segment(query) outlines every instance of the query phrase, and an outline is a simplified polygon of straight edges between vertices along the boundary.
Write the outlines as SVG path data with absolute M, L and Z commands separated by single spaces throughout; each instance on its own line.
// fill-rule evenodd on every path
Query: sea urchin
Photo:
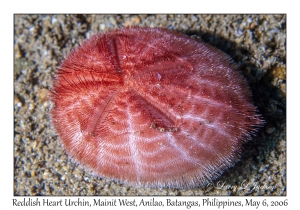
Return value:
M 219 176 L 223 171 L 234 164 L 238 159 L 242 143 L 250 139 L 252 135 L 263 122 L 251 100 L 251 93 L 245 80 L 228 56 L 215 48 L 174 31 L 158 28 L 141 28 L 135 27 L 115 30 L 107 33 L 94 35 L 66 57 L 58 68 L 54 81 L 51 98 L 54 105 L 51 111 L 52 121 L 67 153 L 77 162 L 99 176 L 117 180 L 139 186 L 189 188 L 203 185 Z

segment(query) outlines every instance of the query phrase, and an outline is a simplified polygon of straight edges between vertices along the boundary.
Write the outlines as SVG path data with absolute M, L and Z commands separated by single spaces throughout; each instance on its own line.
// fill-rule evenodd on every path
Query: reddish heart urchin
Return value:
M 262 123 L 261 119 L 251 101 L 251 93 L 245 80 L 227 55 L 208 45 L 176 32 L 158 28 L 125 28 L 102 34 L 97 34 L 84 42 L 63 60 L 54 79 L 51 99 L 54 104 L 51 114 L 53 123 L 68 154 L 79 163 L 99 176 L 130 183 L 139 186 L 189 188 L 203 185 L 219 176 L 223 171 L 234 164 L 238 159 L 242 143 L 250 139 L 252 135 Z

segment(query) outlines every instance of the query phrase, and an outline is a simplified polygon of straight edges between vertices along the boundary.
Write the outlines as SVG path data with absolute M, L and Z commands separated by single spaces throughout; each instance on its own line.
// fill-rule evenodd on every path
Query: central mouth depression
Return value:
M 67 153 L 78 163 L 99 177 L 117 180 L 136 186 L 187 188 L 203 186 L 220 175 L 225 170 L 237 162 L 242 144 L 249 139 L 263 123 L 263 121 L 252 103 L 250 90 L 245 80 L 227 55 L 215 48 L 174 31 L 158 28 L 140 28 L 136 27 L 119 29 L 102 34 L 97 34 L 83 42 L 81 46 L 74 50 L 62 61 L 55 76 L 50 98 L 54 105 L 51 111 L 52 122 Z

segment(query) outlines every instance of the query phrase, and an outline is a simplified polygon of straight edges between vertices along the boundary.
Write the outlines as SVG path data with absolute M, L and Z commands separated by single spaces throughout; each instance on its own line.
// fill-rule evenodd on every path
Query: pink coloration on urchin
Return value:
M 227 55 L 208 45 L 176 32 L 158 28 L 139 28 L 125 28 L 93 36 L 72 52 L 62 62 L 54 79 L 51 99 L 54 104 L 51 114 L 53 123 L 68 154 L 76 161 L 99 176 L 122 181 L 138 186 L 189 188 L 203 185 L 217 177 L 238 160 L 242 143 L 250 139 L 252 135 L 263 123 L 251 101 L 251 93 L 245 80 Z

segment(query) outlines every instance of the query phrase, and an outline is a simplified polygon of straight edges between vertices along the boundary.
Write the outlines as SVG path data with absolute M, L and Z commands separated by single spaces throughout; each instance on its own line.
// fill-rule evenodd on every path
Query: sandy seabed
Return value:
M 286 15 L 280 15 L 135 15 L 88 15 L 14 15 L 14 51 L 15 55 L 14 64 L 14 195 L 286 195 Z M 52 79 L 57 67 L 62 59 L 75 47 L 94 34 L 126 26 L 135 26 L 162 27 L 176 30 L 184 34 L 194 36 L 220 49 L 230 55 L 239 66 L 241 71 L 247 80 L 253 93 L 254 102 L 266 122 L 265 127 L 260 130 L 255 138 L 244 145 L 241 160 L 217 179 L 204 188 L 188 189 L 184 190 L 170 189 L 138 188 L 110 180 L 98 178 L 71 161 L 60 144 L 58 137 L 53 128 L 49 116 L 50 104 L 47 97 L 52 83 Z

